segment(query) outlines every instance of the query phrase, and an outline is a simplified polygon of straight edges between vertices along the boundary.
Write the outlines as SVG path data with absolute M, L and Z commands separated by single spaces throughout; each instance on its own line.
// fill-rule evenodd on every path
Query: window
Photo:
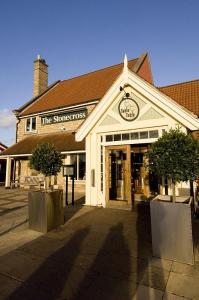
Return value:
M 115 134 L 114 137 L 114 141 L 121 141 L 121 134 Z
M 110 134 L 105 136 L 105 141 L 108 142 L 123 141 L 137 140 L 148 139 L 154 139 L 159 137 L 159 131 L 157 130 L 152 130 L 148 131 L 142 131 L 126 133 L 119 133 L 110 135 Z
M 86 161 L 85 154 L 83 153 L 79 154 L 76 154 L 70 155 L 70 163 L 74 165 L 75 167 L 75 179 L 78 180 L 85 180 L 85 167 Z
M 106 138 L 106 142 L 112 142 L 113 140 L 113 135 L 107 135 Z
M 26 121 L 26 132 L 31 132 L 36 131 L 36 117 L 29 117 L 31 118 L 27 118 Z
M 151 130 L 153 131 L 149 131 L 149 137 L 152 138 L 158 138 L 159 135 L 158 130 Z
M 139 137 L 138 132 L 134 132 L 132 133 L 131 134 L 131 139 L 134 140 L 139 139 Z
M 79 172 L 78 176 L 79 178 L 77 179 L 81 180 L 85 180 L 85 154 L 79 154 Z
M 129 133 L 125 133 L 123 134 L 122 135 L 122 140 L 129 140 Z
M 140 139 L 147 139 L 148 137 L 148 131 L 142 131 L 144 132 L 140 132 Z
M 71 164 L 75 166 L 75 173 L 74 171 L 75 177 L 73 178 L 77 179 L 77 155 L 75 154 L 76 155 L 72 155 L 71 154 L 70 159 Z

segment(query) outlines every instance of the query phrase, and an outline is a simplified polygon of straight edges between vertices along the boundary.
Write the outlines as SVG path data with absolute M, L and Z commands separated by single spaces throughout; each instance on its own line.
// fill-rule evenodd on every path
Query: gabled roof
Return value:
M 194 81 L 190 81 L 171 85 L 162 87 L 159 87 L 160 91 L 161 91 L 168 96 L 175 100 L 176 102 L 184 107 L 198 116 L 199 116 L 199 80 L 192 80 Z
M 56 132 L 58 133 L 32 135 L 24 139 L 10 147 L 6 150 L 1 153 L 2 156 L 13 155 L 30 155 L 34 149 L 38 144 L 45 143 L 50 143 L 54 145 L 56 149 L 57 150 L 61 152 L 70 151 L 76 151 L 85 150 L 85 145 L 84 141 L 76 143 L 75 139 L 75 135 L 71 132 Z
M 70 79 L 58 82 L 51 88 L 35 99 L 33 99 L 17 110 L 19 116 L 24 116 L 46 111 L 62 108 L 69 106 L 82 104 L 100 100 L 122 71 L 123 67 L 123 63 L 102 69 Z M 130 70 L 137 73 L 141 72 L 140 76 L 143 77 L 152 82 L 152 77 L 147 53 L 146 53 L 137 58 L 129 61 L 128 64 Z M 143 64 L 144 71 L 141 69 Z
M 196 115 L 186 109 L 171 98 L 166 95 L 157 88 L 130 70 L 126 66 L 123 70 L 120 75 L 95 108 L 88 116 L 78 129 L 76 133 L 76 141 L 80 141 L 84 139 L 89 133 L 105 112 L 111 104 L 111 101 L 119 95 L 120 91 L 120 86 L 130 86 L 134 88 L 138 92 L 152 103 L 157 106 L 187 128 L 192 131 L 199 130 L 199 121 Z
M 1 142 L 0 143 L 0 150 L 2 148 L 3 149 L 7 149 L 8 147 Z

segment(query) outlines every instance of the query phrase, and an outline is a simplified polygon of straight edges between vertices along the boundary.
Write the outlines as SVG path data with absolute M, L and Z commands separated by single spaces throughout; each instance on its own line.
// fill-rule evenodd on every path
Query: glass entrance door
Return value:
M 131 157 L 130 150 L 130 145 L 125 145 L 123 146 L 111 146 L 106 148 L 106 194 L 107 204 L 114 205 L 124 205 L 131 204 L 131 179 L 130 168 L 131 164 L 130 161 Z

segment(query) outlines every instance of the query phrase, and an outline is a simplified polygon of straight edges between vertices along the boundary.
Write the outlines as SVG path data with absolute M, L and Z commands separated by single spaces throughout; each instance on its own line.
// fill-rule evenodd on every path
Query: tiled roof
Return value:
M 51 133 L 41 135 L 37 134 L 38 135 L 32 135 L 24 139 L 10 147 L 6 150 L 1 153 L 1 155 L 16 155 L 31 154 L 34 149 L 38 144 L 45 143 L 50 143 L 54 145 L 57 150 L 61 152 L 68 151 L 74 151 L 85 150 L 85 145 L 84 141 L 80 142 L 76 142 L 75 139 L 75 135 L 71 132 L 65 132 L 61 131 L 63 132 L 54 133 L 50 134 Z
M 9 148 L 1 142 L 0 143 L 0 148 L 5 149 Z
M 116 65 L 102 69 L 86 74 L 70 79 L 58 82 L 50 89 L 40 97 L 37 97 L 36 101 L 29 102 L 20 109 L 19 110 L 19 116 L 23 116 L 31 114 L 60 108 L 85 103 L 101 99 L 122 71 L 123 63 Z M 137 72 L 139 72 L 140 65 L 147 55 L 146 54 L 137 59 L 129 60 L 128 65 L 129 69 L 133 70 L 133 67 L 135 67 Z
M 171 85 L 163 87 L 159 87 L 160 91 L 161 91 L 168 96 L 184 107 L 198 116 L 199 116 L 199 80 L 192 80 L 194 81 L 190 81 Z

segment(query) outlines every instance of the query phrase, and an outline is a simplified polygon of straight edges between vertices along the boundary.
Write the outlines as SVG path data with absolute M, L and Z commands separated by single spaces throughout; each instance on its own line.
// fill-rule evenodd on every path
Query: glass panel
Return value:
M 33 117 L 32 120 L 32 130 L 36 130 L 36 117 Z
M 126 134 L 122 134 L 122 140 L 129 140 L 129 133 L 124 133 Z
M 114 137 L 114 141 L 120 141 L 121 139 L 121 134 L 115 134 Z
M 135 152 L 131 153 L 131 172 L 133 185 L 134 193 L 140 194 L 143 193 L 144 186 L 144 182 L 145 170 L 143 164 L 143 153 L 133 153 Z
M 159 134 L 158 135 L 158 130 L 151 130 L 153 131 L 149 131 L 149 137 L 152 138 L 158 138 Z
M 109 153 L 109 199 L 112 200 L 127 200 L 126 189 L 125 190 L 126 167 L 125 167 L 127 162 L 126 160 L 127 158 L 126 151 L 122 150 L 110 150 Z
M 30 120 L 32 119 L 28 118 L 26 121 L 26 131 L 30 131 L 30 122 L 31 124 Z
M 164 129 L 162 129 L 162 135 L 167 131 Z
M 79 154 L 79 179 L 81 180 L 85 180 L 85 160 L 86 162 L 85 154 Z
M 103 146 L 101 146 L 101 190 L 103 193 Z
M 69 156 L 71 157 L 71 164 L 75 165 L 75 179 L 77 179 L 77 154 Z
M 140 139 L 147 139 L 148 137 L 148 131 L 143 131 L 145 132 L 140 132 Z
M 131 133 L 131 139 L 139 139 L 139 137 L 138 132 L 135 132 Z
M 113 135 L 107 135 L 106 138 L 106 142 L 109 142 L 113 141 Z

